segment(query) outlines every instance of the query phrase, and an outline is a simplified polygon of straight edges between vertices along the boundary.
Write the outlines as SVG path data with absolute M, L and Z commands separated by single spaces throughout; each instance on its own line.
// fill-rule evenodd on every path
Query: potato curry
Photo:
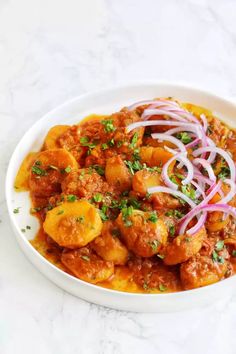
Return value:
M 172 98 L 160 98 L 148 101 L 141 101 L 108 116 L 91 115 L 76 125 L 55 125 L 48 131 L 41 150 L 29 154 L 22 163 L 15 182 L 16 191 L 28 190 L 32 201 L 31 212 L 40 220 L 40 229 L 31 243 L 45 258 L 66 272 L 84 281 L 115 290 L 144 293 L 165 293 L 197 288 L 217 282 L 234 274 L 236 267 L 236 226 L 235 191 L 236 133 L 217 118 L 208 110 L 189 103 L 182 103 Z

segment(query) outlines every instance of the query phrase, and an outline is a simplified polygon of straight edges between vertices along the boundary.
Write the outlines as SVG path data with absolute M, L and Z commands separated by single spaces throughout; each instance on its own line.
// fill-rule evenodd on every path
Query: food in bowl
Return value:
M 40 152 L 31 152 L 24 160 L 16 177 L 15 186 L 17 191 L 29 190 L 32 204 L 31 212 L 40 220 L 40 229 L 31 243 L 44 257 L 64 271 L 87 282 L 115 290 L 140 293 L 162 293 L 193 289 L 217 282 L 234 274 L 236 268 L 235 187 L 236 133 L 217 118 L 207 109 L 188 103 L 182 103 L 173 98 L 159 98 L 154 100 L 138 102 L 109 116 L 90 115 L 76 125 L 58 125 L 49 129 Z

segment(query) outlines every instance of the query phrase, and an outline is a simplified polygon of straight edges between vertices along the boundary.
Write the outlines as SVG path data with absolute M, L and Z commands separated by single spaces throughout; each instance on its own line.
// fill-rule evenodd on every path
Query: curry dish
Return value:
M 36 250 L 60 269 L 84 281 L 115 290 L 140 293 L 167 293 L 197 288 L 217 282 L 234 274 L 236 267 L 236 188 L 235 183 L 236 133 L 217 118 L 207 109 L 169 97 L 139 102 L 108 116 L 92 115 L 84 119 L 77 125 L 57 125 L 48 130 L 41 151 L 30 153 L 23 161 L 15 181 L 15 190 L 20 191 L 29 191 L 32 203 L 31 212 L 40 220 L 40 229 L 31 243 Z

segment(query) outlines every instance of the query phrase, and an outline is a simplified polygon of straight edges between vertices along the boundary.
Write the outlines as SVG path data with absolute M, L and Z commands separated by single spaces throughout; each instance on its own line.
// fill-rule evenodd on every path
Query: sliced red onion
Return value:
M 187 126 L 194 126 L 194 124 L 190 123 L 176 121 L 158 120 L 152 120 L 148 121 L 139 121 L 132 123 L 126 127 L 127 134 L 128 133 L 137 128 L 151 126 L 183 126 L 183 128 Z
M 145 105 L 149 105 L 155 102 L 154 100 L 143 100 L 138 102 L 137 102 L 127 107 L 128 110 L 131 111 L 135 109 L 140 106 Z
M 182 199 L 186 202 L 193 208 L 197 207 L 196 206 L 196 205 L 191 199 L 181 192 L 179 191 L 173 190 L 170 188 L 162 186 L 155 186 L 157 187 L 152 187 L 148 188 L 148 193 L 152 194 L 155 193 L 165 193 L 170 194 L 174 196 Z
M 182 154 L 177 154 L 175 155 L 167 161 L 163 167 L 162 172 L 162 177 L 164 181 L 167 186 L 176 190 L 178 189 L 178 185 L 171 181 L 168 174 L 168 170 L 171 163 L 176 160 L 180 161 L 186 166 L 188 173 L 187 171 L 187 175 L 185 179 L 180 182 L 184 185 L 188 184 L 192 181 L 193 177 L 193 167 L 190 161 Z
M 208 126 L 208 122 L 206 118 L 205 114 L 201 114 L 200 117 L 203 123 L 203 127 L 205 132 L 207 132 Z
M 196 137 L 200 138 L 202 137 L 201 132 L 201 131 L 198 126 L 190 123 L 191 124 L 186 124 L 186 130 L 184 126 L 173 128 L 165 132 L 167 134 L 171 135 L 175 134 L 179 132 L 193 132 Z
M 215 195 L 220 190 L 222 183 L 220 180 L 214 187 L 211 191 L 197 207 L 196 205 L 196 208 L 200 208 L 202 206 L 207 204 Z M 193 209 L 191 210 L 179 220 L 180 225 L 181 224 L 192 215 L 194 214 L 195 210 L 196 209 Z M 181 226 L 182 228 L 182 225 Z
M 186 149 L 189 149 L 194 147 L 200 143 L 201 141 L 201 139 L 200 138 L 196 138 L 196 139 L 189 143 L 185 145 Z
M 214 172 L 210 164 L 204 159 L 200 158 L 196 158 L 193 160 L 193 164 L 197 165 L 199 164 L 206 170 L 211 181 L 214 182 L 216 181 L 216 177 Z
M 166 115 L 170 118 L 174 119 L 178 121 L 187 122 L 186 119 L 177 114 L 170 111 L 159 109 L 145 109 L 141 117 L 141 118 L 145 120 L 154 115 L 162 115 L 160 116 Z
M 204 205 L 196 207 L 193 211 L 192 215 L 187 218 L 184 223 L 186 225 L 182 225 L 180 230 L 179 233 L 184 235 L 186 227 L 191 220 L 201 212 L 210 212 L 219 211 L 225 213 L 234 217 L 235 219 L 236 217 L 236 208 L 232 207 L 227 204 L 213 204 L 209 205 Z M 192 234 L 192 229 L 191 229 L 187 231 L 188 234 Z M 202 227 L 204 224 L 205 223 L 202 223 Z
M 184 144 L 178 139 L 170 135 L 161 133 L 153 133 L 151 135 L 153 139 L 158 139 L 160 141 L 168 141 L 172 143 L 177 146 L 180 151 L 186 154 L 187 152 Z
M 208 159 L 207 159 L 210 164 L 212 164 L 215 160 L 216 154 L 214 151 L 210 153 Z M 213 140 L 208 137 L 207 138 L 207 145 L 212 147 L 216 147 L 215 142 L 214 144 Z
M 191 228 L 187 231 L 187 234 L 192 235 L 193 235 L 198 232 L 200 231 L 200 230 L 204 225 L 206 221 L 207 217 L 207 212 L 204 212 L 200 217 L 197 223 Z M 185 231 L 184 232 L 185 234 Z
M 223 157 L 227 163 L 230 170 L 231 178 L 234 182 L 235 180 L 236 174 L 236 170 L 234 162 L 228 153 L 222 149 L 217 147 L 203 147 L 205 148 L 200 148 L 194 151 L 193 154 L 194 156 L 198 156 L 200 154 L 207 152 L 213 152 L 217 153 Z
M 233 198 L 236 194 L 236 186 L 234 182 L 230 179 L 225 179 L 224 182 L 225 183 L 229 185 L 230 187 L 230 192 L 216 204 L 220 203 L 221 204 L 225 204 L 232 200 Z

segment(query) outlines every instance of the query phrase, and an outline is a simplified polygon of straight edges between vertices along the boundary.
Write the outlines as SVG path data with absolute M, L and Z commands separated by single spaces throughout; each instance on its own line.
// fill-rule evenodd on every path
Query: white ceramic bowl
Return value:
M 44 138 L 49 128 L 57 124 L 71 124 L 79 122 L 82 118 L 92 113 L 108 114 L 116 111 L 127 105 L 143 99 L 149 99 L 160 96 L 164 97 L 171 96 L 211 109 L 223 120 L 236 128 L 236 105 L 226 100 L 201 90 L 181 85 L 161 83 L 139 83 L 133 85 L 125 86 L 101 91 L 80 96 L 60 106 L 47 114 L 29 129 L 18 144 L 10 160 L 6 180 L 6 198 L 11 222 L 18 242 L 23 251 L 32 263 L 48 278 L 60 287 L 74 295 L 91 302 L 101 305 L 117 309 L 141 312 L 157 312 L 176 311 L 208 304 L 220 298 L 231 295 L 236 287 L 236 277 L 234 276 L 216 284 L 193 290 L 183 292 L 166 294 L 134 294 L 105 289 L 85 282 L 67 274 L 53 265 L 40 255 L 27 240 L 34 237 L 38 227 L 37 219 L 29 214 L 30 203 L 28 193 L 16 193 L 13 187 L 15 176 L 22 161 L 28 152 L 38 150 L 41 146 Z M 27 225 L 31 225 L 32 229 L 24 233 L 20 231 Z M 14 214 L 13 209 L 20 206 L 20 214 Z

